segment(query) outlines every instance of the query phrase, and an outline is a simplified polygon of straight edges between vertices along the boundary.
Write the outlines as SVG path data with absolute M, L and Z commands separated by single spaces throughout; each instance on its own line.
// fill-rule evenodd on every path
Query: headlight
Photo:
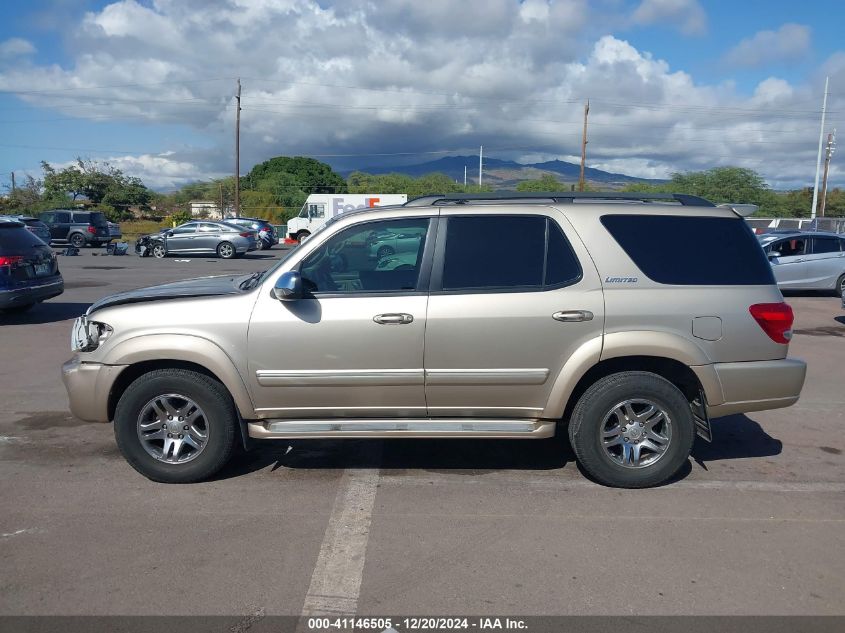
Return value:
M 89 321 L 86 316 L 81 316 L 74 322 L 71 339 L 71 349 L 75 352 L 79 351 L 86 352 L 92 351 L 98 348 L 100 344 L 108 338 L 113 331 L 111 327 L 105 323 L 94 321 Z

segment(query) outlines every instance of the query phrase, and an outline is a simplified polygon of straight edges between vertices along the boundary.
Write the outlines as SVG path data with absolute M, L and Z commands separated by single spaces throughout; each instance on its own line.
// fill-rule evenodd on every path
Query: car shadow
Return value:
M 838 317 L 834 317 L 834 320 L 839 323 L 843 325 L 845 325 L 845 316 L 836 316 Z
M 73 319 L 85 313 L 92 303 L 62 302 L 48 301 L 36 305 L 26 312 L 14 314 L 5 314 L 0 311 L 0 324 L 4 325 L 23 324 L 43 324 Z
M 229 479 L 271 467 L 271 472 L 282 469 L 340 470 L 350 468 L 366 469 L 373 468 L 395 473 L 402 471 L 415 470 L 460 475 L 476 475 L 505 470 L 551 470 L 563 468 L 575 458 L 567 440 L 556 437 L 540 440 L 418 439 L 363 440 L 357 438 L 324 440 L 286 440 L 257 442 L 252 450 L 241 454 L 219 473 L 214 479 Z
M 779 455 L 782 451 L 783 445 L 781 441 L 769 435 L 760 424 L 743 414 L 738 414 L 715 419 L 711 424 L 714 438 L 713 442 L 709 443 L 697 438 L 692 453 L 692 458 L 700 465 L 706 469 L 706 462 L 746 458 L 768 457 Z
M 309 470 L 378 469 L 393 474 L 414 470 L 456 475 L 478 475 L 504 470 L 560 470 L 576 460 L 564 432 L 555 437 L 541 440 L 412 439 L 370 440 L 353 438 L 347 439 L 257 441 L 251 451 L 241 453 L 212 479 L 219 480 L 234 478 L 269 468 L 272 473 L 280 469 Z M 744 415 L 734 415 L 716 419 L 713 424 L 714 442 L 709 444 L 697 437 L 689 460 L 665 486 L 685 478 L 692 472 L 692 460 L 706 471 L 708 462 L 735 459 L 775 456 L 782 452 L 782 442 L 766 433 L 758 423 Z M 579 465 L 578 470 L 587 478 L 593 480 Z

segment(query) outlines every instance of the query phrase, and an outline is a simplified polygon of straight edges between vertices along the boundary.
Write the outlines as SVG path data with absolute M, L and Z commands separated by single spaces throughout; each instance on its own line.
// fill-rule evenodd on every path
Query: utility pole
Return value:
M 819 213 L 819 217 L 824 217 L 826 202 L 827 186 L 828 182 L 829 168 L 832 156 L 835 150 L 835 130 L 831 133 L 829 133 L 827 142 L 822 183 L 821 198 Z
M 240 151 L 239 134 L 240 122 L 241 100 L 241 85 L 239 77 L 237 83 L 236 110 L 235 148 L 235 171 L 234 194 L 234 213 L 235 217 L 240 217 L 240 199 L 239 176 L 239 157 Z
M 225 217 L 224 202 L 222 181 L 218 182 L 219 188 L 219 200 L 220 216 L 222 220 Z
M 482 176 L 483 154 L 483 146 L 484 145 L 480 146 L 479 159 L 479 163 L 478 184 L 479 192 L 481 191 L 482 183 Z
M 11 175 L 11 193 L 14 194 L 16 189 L 15 174 L 12 170 Z
M 829 77 L 826 77 L 821 116 L 821 122 L 818 149 L 816 170 L 811 213 L 811 219 L 815 219 L 817 207 L 818 193 L 819 176 L 822 152 L 823 134 L 825 123 L 826 106 L 828 93 Z
M 584 117 L 582 139 L 580 171 L 578 190 L 583 192 L 585 188 L 585 164 L 586 156 L 587 134 L 587 125 L 589 109 L 589 99 L 587 101 L 584 108 Z

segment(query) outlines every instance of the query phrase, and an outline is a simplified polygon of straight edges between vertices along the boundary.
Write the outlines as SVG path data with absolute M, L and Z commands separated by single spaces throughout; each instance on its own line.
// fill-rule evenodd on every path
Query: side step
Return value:
M 556 422 L 548 420 L 516 419 L 484 419 L 405 418 L 399 419 L 288 420 L 284 419 L 274 419 L 247 422 L 248 432 L 252 439 L 335 438 L 340 437 L 399 438 L 444 438 L 463 437 L 486 438 L 515 438 L 536 439 L 554 437 Z

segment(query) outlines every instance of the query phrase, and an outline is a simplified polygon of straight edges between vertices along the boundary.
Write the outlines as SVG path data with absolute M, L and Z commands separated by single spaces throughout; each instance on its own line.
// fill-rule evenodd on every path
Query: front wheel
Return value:
M 298 244 L 300 244 L 311 235 L 308 231 L 302 231 L 297 234 L 296 235 L 296 240 Z
M 596 480 L 606 485 L 623 488 L 644 488 L 664 483 L 676 474 L 688 459 L 695 438 L 694 421 L 688 400 L 676 386 L 662 377 L 649 372 L 628 371 L 610 375 L 597 381 L 578 400 L 569 423 L 569 436 L 572 447 L 581 466 Z
M 845 296 L 845 273 L 839 277 L 837 282 L 836 289 L 837 295 L 841 297 Z
M 160 242 L 156 242 L 152 248 L 152 253 L 155 258 L 164 258 L 166 255 L 166 249 L 164 244 Z
M 235 257 L 236 251 L 234 247 L 231 243 L 227 242 L 223 242 L 218 245 L 217 250 L 217 254 L 220 258 L 225 259 L 231 259 Z
M 182 369 L 165 369 L 152 371 L 137 378 L 121 396 L 115 411 L 114 430 L 118 446 L 122 454 L 133 468 L 151 480 L 166 483 L 190 483 L 206 479 L 220 470 L 231 457 L 237 440 L 237 418 L 231 398 L 223 385 L 204 374 Z

